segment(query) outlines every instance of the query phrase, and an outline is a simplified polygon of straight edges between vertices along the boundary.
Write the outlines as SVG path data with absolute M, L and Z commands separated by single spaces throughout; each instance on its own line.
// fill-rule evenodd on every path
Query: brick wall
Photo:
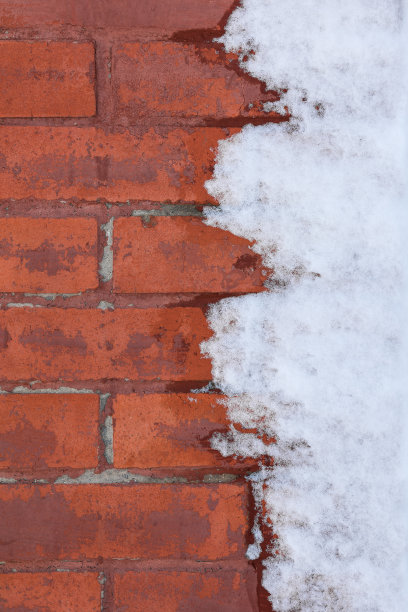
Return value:
M 245 559 L 254 505 L 243 476 L 255 468 L 252 462 L 222 458 L 209 447 L 211 434 L 228 428 L 227 417 L 216 392 L 191 393 L 211 382 L 211 364 L 200 355 L 199 343 L 210 335 L 205 316 L 207 305 L 225 296 L 261 291 L 266 272 L 247 241 L 202 223 L 203 205 L 212 205 L 203 183 L 211 174 L 217 142 L 249 122 L 281 121 L 281 117 L 262 111 L 262 103 L 278 98 L 239 70 L 237 60 L 211 41 L 221 30 L 232 7 L 231 0 L 102 0 L 87 2 L 80 0 L 0 0 L 0 389 L 0 609 L 49 612 L 144 611 L 244 612 L 266 609 L 257 567 Z

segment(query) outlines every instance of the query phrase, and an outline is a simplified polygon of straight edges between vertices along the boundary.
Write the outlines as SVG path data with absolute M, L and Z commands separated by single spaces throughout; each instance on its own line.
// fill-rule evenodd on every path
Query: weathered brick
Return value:
M 118 468 L 136 467 L 141 468 L 164 467 L 192 467 L 196 466 L 215 467 L 222 465 L 222 456 L 211 448 L 209 440 L 214 432 L 227 430 L 226 407 L 217 402 L 221 396 L 204 394 L 152 394 L 141 396 L 142 395 L 118 395 L 114 401 L 114 465 Z
M 82 380 L 108 378 L 183 380 L 209 380 L 211 376 L 210 361 L 201 357 L 199 343 L 210 335 L 205 317 L 200 308 L 176 308 L 167 309 L 118 309 L 114 311 L 103 311 L 99 309 L 11 308 L 0 312 L 0 380 Z
M 116 221 L 114 227 L 114 288 L 117 293 L 183 293 L 192 292 L 215 293 L 238 293 L 262 291 L 267 270 L 262 267 L 262 258 L 250 249 L 250 242 L 223 230 L 205 225 L 200 219 L 188 217 L 156 217 L 146 226 L 140 218 L 123 218 Z
M 194 612 L 256 612 L 258 608 L 256 597 L 256 576 L 253 568 L 244 564 L 240 569 L 216 569 L 212 568 L 207 571 L 172 571 L 128 572 L 124 574 L 115 576 L 114 581 L 115 604 L 114 608 L 115 612 L 172 612 L 177 612 L 190 610 Z
M 1 126 L 0 131 L 0 149 L 2 156 L 0 167 L 0 199 L 22 199 L 26 198 L 57 199 L 102 200 L 126 202 L 130 200 L 179 201 L 196 201 L 204 203 L 210 200 L 203 183 L 210 177 L 216 147 L 219 140 L 226 137 L 228 131 L 216 128 L 160 130 L 152 128 L 142 132 L 107 133 L 99 128 L 24 126 Z
M 7 292 L 74 293 L 98 287 L 97 260 L 97 224 L 95 219 L 72 218 L 68 219 L 20 218 L 2 218 L 0 225 L 0 291 Z
M 24 41 L 0 41 L 0 117 L 70 117 L 91 116 L 95 114 L 94 72 L 94 48 L 93 43 Z
M 98 422 L 99 396 L 89 394 L 46 394 L 12 394 L 0 396 L 0 469 L 23 469 L 30 470 L 67 467 L 76 468 L 91 468 L 97 466 L 98 456 Z
M 101 606 L 101 587 L 96 573 L 57 572 L 41 573 L 19 573 L 0 574 L 0 607 L 2 611 L 25 612 L 100 612 Z
M 276 101 L 276 94 L 264 93 L 260 82 L 247 76 L 243 76 L 232 70 L 227 58 L 222 57 L 216 49 L 172 42 L 153 41 L 149 42 L 125 43 L 115 48 L 113 58 L 113 82 L 117 117 L 131 123 L 145 117 L 206 117 L 215 119 L 258 116 L 266 117 L 271 114 L 263 111 L 263 102 Z
M 246 487 L 240 483 L 210 485 L 179 485 L 147 484 L 127 486 L 109 485 L 0 485 L 0 559 L 7 561 L 28 561 L 36 559 L 59 559 L 132 558 L 148 559 L 159 558 L 214 560 L 225 558 L 243 558 L 248 527 Z
M 7 28 L 62 25 L 106 27 L 111 28 L 122 27 L 159 29 L 169 31 L 200 28 L 215 28 L 223 17 L 225 12 L 233 6 L 233 0 L 150 0 L 146 2 L 131 0 L 100 0 L 96 2 L 85 2 L 81 0 L 72 0 L 65 2 L 57 0 L 0 0 L 0 28 Z

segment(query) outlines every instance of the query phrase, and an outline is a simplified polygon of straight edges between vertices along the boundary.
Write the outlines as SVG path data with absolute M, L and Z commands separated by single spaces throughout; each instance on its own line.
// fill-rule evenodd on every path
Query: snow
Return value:
M 214 383 L 229 397 L 226 401 L 231 422 L 241 424 L 226 435 L 214 435 L 213 444 L 223 455 L 274 456 L 274 468 L 261 468 L 252 478 L 256 501 L 265 504 L 279 542 L 279 555 L 272 549 L 265 563 L 264 582 L 276 612 L 312 611 L 397 612 L 408 610 L 408 433 L 406 376 L 408 339 L 406 317 L 408 303 L 407 250 L 407 132 L 406 5 L 396 0 L 301 1 L 245 0 L 231 16 L 222 40 L 227 50 L 239 52 L 246 70 L 283 94 L 278 109 L 288 106 L 293 116 L 289 125 L 248 126 L 231 138 L 221 142 L 213 179 L 207 183 L 208 192 L 220 201 L 219 208 L 207 210 L 207 223 L 256 241 L 254 249 L 273 270 L 266 293 L 227 299 L 213 306 L 208 319 L 215 335 L 202 347 L 212 358 Z M 248 557 L 255 558 L 263 542 L 258 517 Z M 244 432 L 256 428 L 259 434 Z

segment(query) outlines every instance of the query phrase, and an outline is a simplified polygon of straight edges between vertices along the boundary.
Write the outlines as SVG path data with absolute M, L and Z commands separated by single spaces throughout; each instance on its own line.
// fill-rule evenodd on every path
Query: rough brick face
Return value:
M 114 402 L 114 466 L 120 468 L 189 467 L 221 467 L 225 462 L 219 453 L 211 449 L 209 441 L 213 433 L 227 430 L 226 407 L 220 403 L 221 396 L 198 393 L 196 394 L 176 394 L 118 395 Z
M 0 224 L 0 291 L 7 292 L 58 293 L 74 293 L 97 287 L 99 282 L 97 272 L 97 224 L 95 219 L 51 219 L 3 218 Z
M 0 313 L 0 380 L 38 379 L 43 380 L 83 380 L 105 378 L 128 378 L 149 380 L 159 378 L 166 380 L 208 380 L 210 376 L 210 362 L 200 356 L 199 344 L 209 333 L 206 320 L 201 310 L 197 308 L 147 309 L 126 309 L 109 312 L 99 310 L 12 308 Z
M 114 283 L 115 291 L 121 293 L 186 293 L 190 292 L 213 293 L 238 293 L 262 291 L 266 270 L 262 267 L 261 258 L 249 248 L 250 243 L 225 231 L 205 225 L 200 219 L 185 217 L 153 217 L 148 225 L 139 218 L 116 220 L 114 227 Z
M 227 59 L 220 55 L 218 50 L 202 46 L 195 46 L 184 43 L 153 41 L 155 42 L 128 43 L 120 46 L 114 50 L 113 75 L 117 117 L 130 124 L 142 117 L 205 117 L 214 120 L 244 116 L 266 116 L 262 102 L 276 101 L 277 95 L 263 93 L 259 82 L 248 78 L 244 79 L 232 68 Z
M 226 12 L 231 6 L 231 0 L 149 0 L 149 2 L 140 2 L 133 0 L 102 0 L 95 2 L 85 2 L 81 0 L 71 0 L 67 2 L 55 0 L 0 0 L 0 26 L 4 28 L 62 25 L 117 28 L 122 27 L 158 29 L 172 31 L 200 28 L 216 28 Z
M 204 185 L 212 176 L 219 142 L 236 134 L 247 123 L 260 124 L 288 119 L 264 108 L 278 96 L 242 70 L 236 55 L 227 53 L 217 41 L 239 0 L 0 0 L 0 599 L 1 612 L 271 612 L 259 581 L 262 559 L 253 562 L 245 559 L 256 509 L 244 476 L 259 468 L 254 460 L 223 456 L 210 445 L 214 436 L 225 434 L 230 426 L 224 404 L 212 385 L 211 364 L 199 348 L 212 334 L 207 321 L 208 306 L 228 296 L 264 291 L 264 281 L 270 274 L 248 241 L 205 223 L 205 205 L 217 206 Z
M 2 611 L 23 612 L 100 612 L 101 606 L 101 587 L 96 573 L 56 572 L 47 573 L 26 573 L 0 574 L 0 607 Z
M 243 565 L 242 568 L 217 571 L 212 570 L 205 573 L 205 570 L 195 572 L 177 571 L 166 571 L 145 573 L 139 572 L 132 572 L 116 576 L 114 584 L 115 600 L 114 612 L 146 612 L 177 612 L 190 610 L 194 612 L 254 612 L 258 609 L 254 595 L 255 591 L 256 578 L 253 569 Z
M 93 43 L 17 41 L 0 41 L 0 117 L 71 117 L 92 116 L 95 112 L 94 74 L 94 48 Z
M 85 469 L 98 466 L 98 422 L 99 400 L 98 395 L 82 394 L 46 394 L 12 394 L 0 396 L 0 469 L 22 469 L 35 471 L 39 469 L 68 467 Z
M 0 168 L 0 200 L 10 198 L 68 199 L 91 200 L 101 199 L 122 202 L 139 199 L 176 202 L 180 200 L 206 202 L 210 200 L 203 183 L 210 177 L 217 142 L 228 134 L 225 130 L 214 128 L 188 130 L 151 128 L 146 131 L 106 133 L 103 129 L 89 128 L 0 126 L 0 149 L 4 158 Z
M 218 560 L 242 558 L 245 552 L 248 520 L 247 515 L 247 496 L 245 486 L 236 484 L 202 485 L 142 485 L 128 486 L 108 485 L 104 486 L 86 485 L 1 485 L 0 490 L 0 508 L 2 519 L 0 526 L 0 559 L 7 561 L 29 561 L 35 559 L 93 559 L 99 557 L 117 558 Z

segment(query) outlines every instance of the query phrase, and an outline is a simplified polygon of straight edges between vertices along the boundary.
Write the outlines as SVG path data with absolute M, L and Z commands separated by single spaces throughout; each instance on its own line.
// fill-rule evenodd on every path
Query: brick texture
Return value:
M 150 0 L 146 3 L 133 0 L 102 0 L 95 2 L 83 2 L 83 0 L 71 0 L 67 2 L 55 0 L 0 0 L 0 27 L 5 28 L 44 26 L 63 26 L 70 25 L 75 26 L 121 28 L 137 28 L 158 29 L 168 31 L 188 30 L 198 28 L 216 28 L 218 24 L 231 6 L 231 0 Z
M 113 133 L 108 134 L 102 129 L 90 128 L 1 126 L 0 131 L 0 147 L 4 160 L 0 167 L 0 199 L 14 198 L 65 199 L 69 198 L 93 201 L 99 199 L 125 202 L 129 200 L 178 201 L 195 201 L 204 203 L 210 200 L 203 183 L 210 177 L 217 142 L 228 134 L 225 130 L 214 128 L 187 130 L 150 129 L 146 131 Z
M 145 573 L 127 573 L 115 577 L 115 611 L 128 612 L 164 612 L 175 612 L 191 610 L 195 612 L 254 612 L 258 610 L 256 601 L 254 596 L 256 579 L 254 571 L 245 566 L 239 569 L 205 572 L 168 571 Z
M 213 121 L 227 117 L 254 116 L 266 116 L 262 106 L 264 102 L 276 101 L 277 95 L 263 93 L 260 83 L 247 77 L 245 79 L 232 68 L 231 63 L 218 50 L 204 46 L 193 46 L 186 43 L 163 42 L 162 41 L 122 44 L 114 50 L 113 77 L 117 118 L 132 123 L 143 117 L 206 117 Z
M 212 448 L 213 436 L 228 436 L 231 425 L 219 391 L 212 382 L 212 365 L 200 347 L 213 334 L 207 322 L 208 307 L 226 297 L 262 291 L 273 270 L 266 269 L 249 241 L 204 223 L 206 207 L 219 205 L 206 191 L 206 182 L 212 178 L 219 142 L 238 133 L 244 125 L 288 120 L 269 108 L 279 95 L 245 73 L 237 58 L 217 42 L 239 0 L 0 0 L 0 611 L 43 612 L 272 612 L 260 582 L 270 529 L 266 533 L 259 561 L 246 559 L 256 508 L 245 477 L 258 468 L 258 461 L 270 466 L 270 458 L 224 457 Z
M 99 400 L 98 395 L 82 394 L 12 394 L 0 396 L 0 469 L 14 469 L 35 470 L 43 468 L 58 468 L 62 467 L 83 468 L 97 467 L 98 458 L 98 422 Z
M 0 558 L 6 561 L 30 561 L 36 559 L 91 559 L 101 557 L 115 558 L 216 560 L 242 558 L 244 554 L 248 527 L 246 490 L 244 486 L 235 484 L 203 485 L 142 485 L 131 486 L 55 485 L 9 485 L 0 487 L 0 505 L 2 520 L 0 526 Z
M 131 467 L 146 468 L 171 466 L 176 467 L 218 467 L 226 463 L 217 451 L 211 450 L 210 439 L 213 433 L 227 430 L 226 408 L 220 401 L 222 396 L 199 393 L 196 394 L 177 394 L 117 395 L 114 404 L 114 465 L 119 468 L 127 468 Z
M 205 317 L 199 308 L 150 309 L 126 309 L 109 312 L 87 309 L 82 310 L 74 309 L 11 308 L 0 312 L 0 380 L 57 380 L 62 378 L 69 381 L 105 378 L 118 378 L 184 380 L 208 380 L 211 375 L 209 361 L 200 356 L 199 344 L 209 333 Z
M 28 573 L 0 574 L 0 605 L 2 611 L 23 612 L 100 612 L 101 606 L 101 587 L 96 573 L 54 572 L 47 573 Z
M 267 272 L 262 266 L 261 258 L 249 248 L 250 244 L 247 240 L 234 236 L 228 232 L 205 225 L 200 219 L 185 217 L 153 217 L 147 226 L 140 218 L 120 219 L 114 225 L 114 283 L 115 291 L 121 293 L 184 293 L 189 292 L 212 293 L 240 293 L 261 291 Z
M 0 41 L 0 117 L 72 117 L 91 116 L 95 114 L 94 74 L 94 48 L 92 43 L 19 41 Z
M 0 291 L 7 292 L 59 293 L 73 293 L 96 288 L 99 283 L 97 272 L 97 224 L 95 219 L 52 219 L 4 218 L 0 224 Z

